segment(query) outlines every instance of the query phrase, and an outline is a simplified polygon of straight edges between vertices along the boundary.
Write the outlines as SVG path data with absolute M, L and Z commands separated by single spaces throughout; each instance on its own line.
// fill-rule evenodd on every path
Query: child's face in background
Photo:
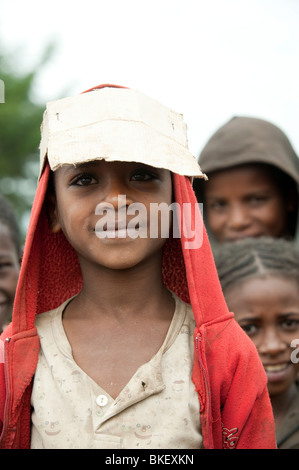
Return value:
M 12 312 L 14 299 L 19 273 L 20 265 L 18 255 L 16 251 L 16 248 L 12 240 L 10 232 L 7 226 L 0 222 L 0 333 L 9 322 Z
M 276 238 L 285 235 L 287 220 L 287 211 L 286 204 L 278 187 L 265 168 L 260 168 L 254 165 L 246 165 L 226 170 L 222 170 L 209 175 L 209 180 L 205 185 L 205 195 L 204 210 L 207 216 L 209 227 L 217 242 L 233 241 L 247 237 L 270 236 Z
M 273 396 L 283 393 L 295 382 L 299 369 L 299 363 L 292 362 L 291 354 L 294 350 L 290 345 L 293 339 L 299 339 L 299 284 L 293 279 L 287 279 L 270 275 L 244 280 L 227 289 L 225 296 L 229 308 L 235 315 L 236 320 L 252 340 L 256 346 L 268 378 L 268 386 L 269 394 Z
M 146 259 L 150 258 L 161 251 L 166 239 L 156 238 L 151 238 L 148 231 L 150 224 L 150 203 L 166 203 L 170 205 L 172 201 L 172 186 L 171 173 L 167 170 L 155 168 L 138 163 L 110 162 L 100 160 L 76 166 L 68 165 L 60 167 L 54 174 L 56 201 L 56 207 L 54 216 L 53 231 L 62 230 L 78 254 L 82 267 L 82 262 L 86 262 L 112 269 L 124 269 L 132 267 Z M 133 237 L 128 228 L 128 224 L 137 214 L 127 215 L 127 207 L 134 203 L 141 203 L 146 210 L 146 220 L 139 220 L 137 228 L 141 230 L 142 223 L 148 228 L 145 238 Z M 114 209 L 115 230 L 110 231 L 108 237 L 104 238 L 99 226 L 102 217 L 107 216 L 106 206 Z M 102 213 L 96 214 L 96 209 L 100 205 Z

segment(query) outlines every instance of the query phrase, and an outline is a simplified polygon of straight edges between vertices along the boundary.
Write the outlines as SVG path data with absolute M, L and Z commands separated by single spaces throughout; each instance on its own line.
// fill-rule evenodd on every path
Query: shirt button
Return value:
M 101 406 L 102 407 L 107 405 L 108 401 L 108 400 L 107 396 L 103 395 L 99 395 L 98 397 L 97 395 L 96 401 L 97 405 Z

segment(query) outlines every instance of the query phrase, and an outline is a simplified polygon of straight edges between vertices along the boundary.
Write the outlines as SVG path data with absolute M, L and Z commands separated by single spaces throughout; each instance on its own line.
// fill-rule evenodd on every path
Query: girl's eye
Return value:
M 7 268 L 10 268 L 12 265 L 12 263 L 8 262 L 0 262 L 0 270 Z
M 285 319 L 283 322 L 283 327 L 287 330 L 294 330 L 298 328 L 299 326 L 299 321 L 296 319 Z
M 254 334 L 255 332 L 256 334 L 257 329 L 256 325 L 252 324 L 243 324 L 245 325 L 240 324 L 240 325 L 247 335 L 250 336 Z
M 222 200 L 218 200 L 216 201 L 210 202 L 207 204 L 210 209 L 216 211 L 221 211 L 225 209 L 226 207 L 226 202 Z
M 249 199 L 249 203 L 252 205 L 261 205 L 267 202 L 268 200 L 269 199 L 265 196 L 251 196 Z
M 71 185 L 82 186 L 87 186 L 93 184 L 94 184 L 97 182 L 95 178 L 92 175 L 88 174 L 82 174 L 77 176 L 72 180 Z
M 155 173 L 150 171 L 151 170 L 143 169 L 138 169 L 132 173 L 131 178 L 132 181 L 149 181 L 157 178 L 158 177 Z

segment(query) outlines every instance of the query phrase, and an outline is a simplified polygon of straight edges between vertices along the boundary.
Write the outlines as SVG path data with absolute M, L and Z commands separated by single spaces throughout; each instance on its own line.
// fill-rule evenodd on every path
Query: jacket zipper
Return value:
M 7 362 L 5 357 L 6 355 L 7 350 L 6 352 L 8 346 L 6 345 L 6 347 L 4 347 L 4 375 L 5 379 L 6 395 L 3 417 L 3 426 L 2 431 L 0 437 L 0 446 L 2 440 L 5 435 L 8 420 L 7 418 L 9 406 L 8 405 L 9 400 L 10 396 L 9 391 L 8 377 L 7 368 Z M 11 342 L 9 337 L 5 339 L 5 342 L 7 343 Z
M 199 348 L 199 343 L 201 342 L 202 336 L 200 332 L 198 332 L 195 338 L 196 349 L 197 353 L 197 357 L 203 372 L 205 385 L 206 399 L 207 412 L 207 416 L 208 438 L 209 446 L 210 450 L 212 447 L 211 443 L 212 443 L 211 431 L 210 420 L 210 398 L 209 387 L 208 383 L 207 372 L 204 365 L 202 360 L 201 355 Z

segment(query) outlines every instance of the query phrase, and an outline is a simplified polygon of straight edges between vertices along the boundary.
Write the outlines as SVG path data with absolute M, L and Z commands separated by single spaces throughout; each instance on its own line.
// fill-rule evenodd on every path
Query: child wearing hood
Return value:
M 208 231 L 212 242 L 221 243 L 227 241 L 233 241 L 246 237 L 270 236 L 276 238 L 281 237 L 299 242 L 298 223 L 298 196 L 299 174 L 299 160 L 289 140 L 282 130 L 268 121 L 250 117 L 236 116 L 217 130 L 204 147 L 199 157 L 199 164 L 209 179 L 206 183 L 195 179 L 194 187 L 198 200 L 203 203 L 205 217 Z
M 234 319 L 225 303 L 208 240 L 191 183 L 193 177 L 205 178 L 187 146 L 186 127 L 180 115 L 135 90 L 105 84 L 76 96 L 49 103 L 43 119 L 41 146 L 41 171 L 27 236 L 12 322 L 1 336 L 2 352 L 0 359 L 0 448 L 188 449 L 205 448 L 275 448 L 274 420 L 268 394 L 266 376 L 253 344 Z M 175 207 L 174 211 L 152 221 L 153 209 Z

